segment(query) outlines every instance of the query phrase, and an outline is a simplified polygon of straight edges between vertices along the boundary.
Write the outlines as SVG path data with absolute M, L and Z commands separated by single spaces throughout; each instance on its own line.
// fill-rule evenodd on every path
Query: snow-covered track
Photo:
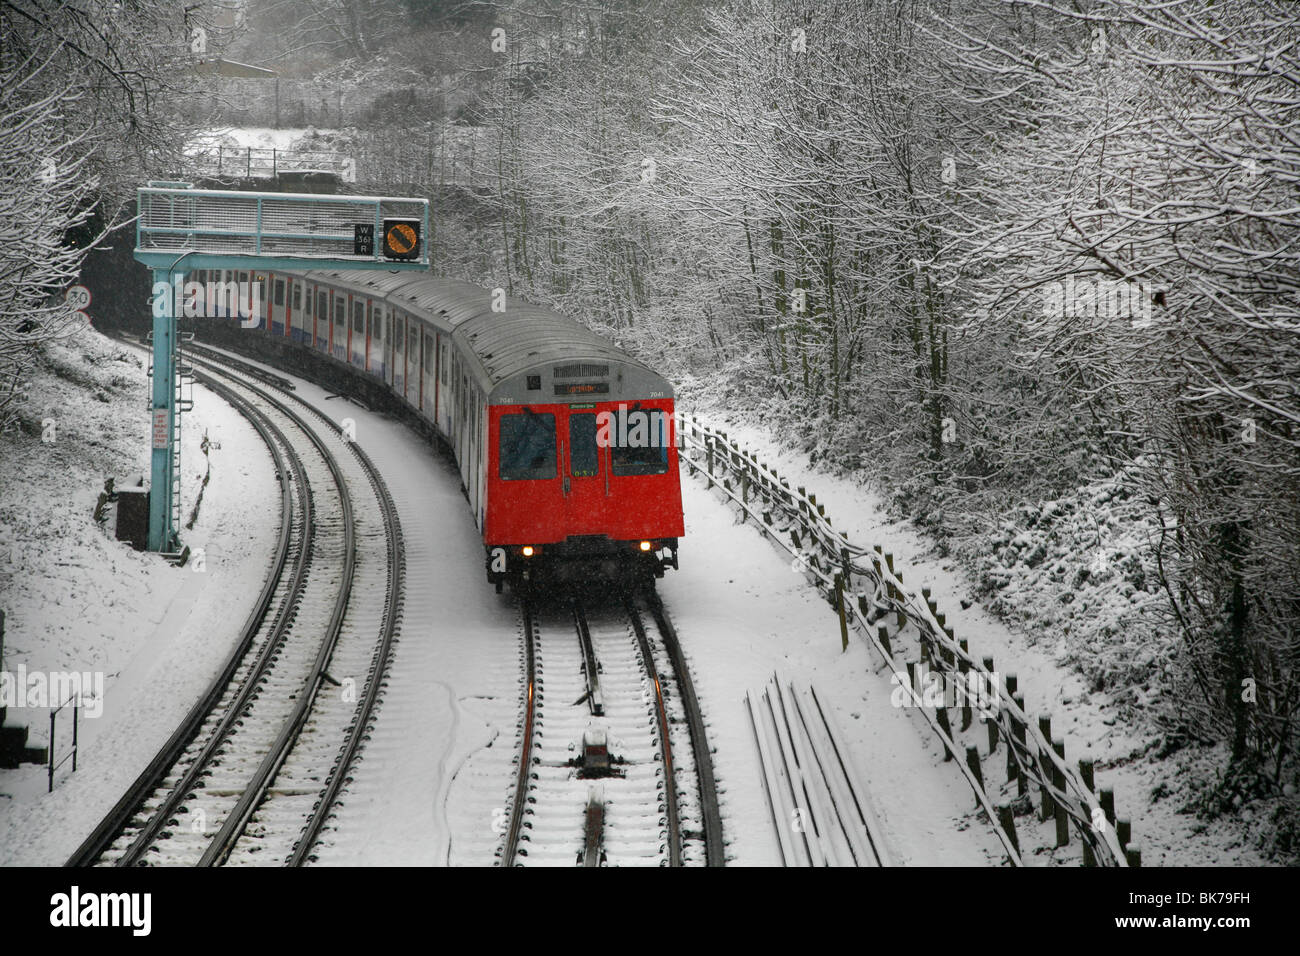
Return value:
M 295 470 L 293 484 L 302 508 L 289 539 L 299 544 L 298 572 L 272 626 L 240 644 L 244 652 L 221 688 L 219 677 L 203 702 L 214 701 L 181 742 L 181 729 L 150 767 L 155 786 L 128 793 L 98 831 L 98 848 L 88 843 L 71 862 L 182 864 L 305 863 L 373 720 L 381 681 L 389 662 L 401 604 L 403 564 L 400 525 L 385 485 L 368 458 L 329 420 L 312 410 L 325 429 L 313 426 L 278 399 L 239 375 L 204 362 L 210 372 L 201 379 L 272 437 L 273 458 L 282 454 Z M 118 818 L 116 842 L 108 824 Z
M 226 850 L 228 864 L 283 863 L 297 867 L 313 860 L 312 851 L 352 771 L 377 714 L 384 677 L 390 665 L 399 628 L 405 583 L 405 555 L 397 507 L 375 464 L 344 430 L 312 405 L 292 393 L 290 381 L 216 351 L 197 347 L 206 366 L 221 369 L 266 401 L 271 401 L 299 422 L 303 420 L 254 381 L 267 384 L 302 408 L 318 427 L 322 425 L 334 444 L 346 447 L 348 454 L 336 456 L 357 496 L 356 581 L 346 615 L 328 654 L 318 657 L 307 691 L 299 695 L 290 730 L 286 725 L 283 755 L 275 768 L 264 763 L 265 777 L 257 783 L 262 794 L 245 793 L 243 838 Z M 340 685 L 340 677 L 359 692 L 331 692 L 326 685 Z
M 690 723 L 686 695 L 667 693 L 657 660 L 667 657 L 677 675 L 681 651 L 666 649 L 675 640 L 655 597 L 606 599 L 595 603 L 571 595 L 545 606 L 527 597 L 521 603 L 526 674 L 518 767 L 506 836 L 499 858 L 505 865 L 681 865 L 692 862 L 722 865 L 721 832 L 706 743 L 703 777 L 691 748 L 675 751 L 671 727 Z M 701 788 L 688 799 L 678 784 L 693 773 Z M 643 624 L 639 603 L 648 601 L 657 623 L 650 630 Z M 716 841 L 716 856 L 706 849 Z M 715 832 L 716 840 L 702 838 Z
M 763 789 L 785 866 L 888 866 L 889 861 L 882 830 L 846 757 L 832 719 L 811 687 L 799 693 L 791 683 L 784 686 L 774 677 L 759 695 L 746 694 L 746 703 L 763 771 Z
M 190 744 L 233 683 L 240 665 L 248 658 L 255 639 L 264 628 L 284 628 L 288 618 L 282 614 L 267 620 L 274 597 L 281 593 L 280 609 L 293 602 L 299 584 L 295 584 L 305 573 L 308 552 L 303 546 L 305 526 L 310 519 L 300 462 L 288 452 L 288 442 L 271 423 L 232 393 L 224 395 L 246 418 L 264 442 L 272 458 L 281 489 L 281 526 L 276 548 L 264 585 L 240 632 L 240 636 L 217 675 L 154 758 L 65 864 L 72 867 L 92 866 L 112 844 Z M 291 579 L 284 578 L 292 548 L 297 551 Z M 295 511 L 294 488 L 303 489 Z M 293 533 L 295 521 L 298 525 L 297 542 Z

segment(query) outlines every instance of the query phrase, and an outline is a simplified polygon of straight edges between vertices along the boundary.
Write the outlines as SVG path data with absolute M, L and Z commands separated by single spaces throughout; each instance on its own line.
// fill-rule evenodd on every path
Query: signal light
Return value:
M 641 541 L 640 544 L 640 549 L 642 552 L 646 552 L 650 551 L 651 547 L 651 541 Z
M 533 556 L 534 552 L 534 548 L 531 546 L 524 546 L 522 549 L 522 553 L 524 557 L 529 557 Z

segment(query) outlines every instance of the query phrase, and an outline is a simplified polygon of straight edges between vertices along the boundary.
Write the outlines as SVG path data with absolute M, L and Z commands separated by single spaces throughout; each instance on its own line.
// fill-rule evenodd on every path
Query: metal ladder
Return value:
M 194 332 L 178 332 L 177 339 L 171 355 L 174 373 L 173 378 L 176 388 L 173 398 L 175 414 L 172 448 L 171 500 L 172 504 L 172 527 L 178 537 L 181 524 L 181 441 L 183 413 L 193 409 L 193 393 L 194 373 L 193 366 L 183 361 L 182 344 L 194 340 Z M 148 368 L 148 377 L 152 379 L 154 369 L 151 363 Z M 152 331 L 147 337 L 148 344 L 152 345 L 153 338 Z
M 181 526 L 181 441 L 183 414 L 193 409 L 194 367 L 184 361 L 182 350 L 183 344 L 193 341 L 194 333 L 178 332 L 175 349 L 173 353 L 175 392 L 174 398 L 175 416 L 174 439 L 172 449 L 172 526 L 178 536 Z

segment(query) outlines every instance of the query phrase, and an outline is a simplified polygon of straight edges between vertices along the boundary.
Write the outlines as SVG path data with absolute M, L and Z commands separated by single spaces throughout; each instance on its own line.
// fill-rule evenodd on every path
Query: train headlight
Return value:
M 534 548 L 531 546 L 524 546 L 522 549 L 522 553 L 524 557 L 529 557 L 533 556 L 534 552 Z
M 641 541 L 639 547 L 642 552 L 647 552 L 651 550 L 652 545 L 650 541 Z

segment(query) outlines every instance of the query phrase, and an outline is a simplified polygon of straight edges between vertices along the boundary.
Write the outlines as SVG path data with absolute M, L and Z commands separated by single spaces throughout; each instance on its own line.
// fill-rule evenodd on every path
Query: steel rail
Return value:
M 361 748 L 362 741 L 377 708 L 379 689 L 392 657 L 392 648 L 404 599 L 405 569 L 404 545 L 397 508 L 379 471 L 367 454 L 353 441 L 348 445 L 363 468 L 380 504 L 388 547 L 389 584 L 385 607 L 385 616 L 367 684 L 348 734 L 313 811 L 286 862 L 287 866 L 304 866 L 308 861 L 310 853 L 347 779 L 347 774 Z M 286 394 L 338 434 L 343 435 L 342 427 L 296 393 L 292 381 L 214 350 L 199 346 L 208 364 L 223 365 L 241 374 L 257 379 Z M 256 386 L 246 385 L 262 394 L 266 394 Z
M 536 623 L 534 609 L 529 599 L 525 598 L 520 600 L 524 635 L 526 681 L 521 750 L 513 803 L 505 841 L 499 864 L 507 867 L 513 865 L 521 841 L 524 816 L 530 784 L 533 754 L 536 695 Z
M 264 798 L 276 773 L 287 757 L 306 720 L 341 632 L 355 578 L 356 562 L 356 533 L 351 494 L 338 462 L 323 440 L 300 416 L 261 389 L 246 382 L 239 384 L 274 406 L 300 428 L 321 453 L 339 490 L 344 530 L 344 561 L 340 585 L 321 645 L 304 686 L 296 697 L 294 706 L 272 745 L 230 813 L 200 859 L 198 866 L 220 865 L 227 859 L 251 817 Z M 195 358 L 196 362 L 212 366 L 209 362 Z
M 678 637 L 659 596 L 653 589 L 644 593 L 646 601 L 661 637 L 674 673 L 687 719 L 688 730 L 695 761 L 703 819 L 706 865 L 712 867 L 725 866 L 725 844 L 720 808 L 718 803 L 716 781 L 706 727 L 701 708 Z
M 288 561 L 293 524 L 293 492 L 285 457 L 276 441 L 288 451 L 288 461 L 306 494 L 307 490 L 301 476 L 300 465 L 286 439 L 271 422 L 232 393 L 222 394 L 248 421 L 269 449 L 281 486 L 281 529 L 269 571 L 258 598 L 242 626 L 239 637 L 221 668 L 163 746 L 64 865 L 72 867 L 90 866 L 106 851 L 123 831 L 151 793 L 159 787 L 170 769 L 193 741 L 210 715 L 215 709 L 264 623 Z M 305 567 L 308 540 L 305 534 L 294 581 Z M 310 518 L 308 498 L 304 496 L 304 533 Z M 291 599 L 296 592 L 293 584 L 281 607 L 292 607 Z M 275 627 L 281 630 L 287 621 L 287 614 L 276 621 Z
M 632 599 L 625 600 L 625 607 L 633 626 L 646 672 L 654 689 L 654 701 L 660 736 L 660 752 L 665 772 L 665 797 L 668 834 L 667 838 L 669 862 L 670 867 L 678 867 L 682 865 L 681 829 L 669 724 L 663 688 L 654 661 L 652 651 L 644 625 Z

